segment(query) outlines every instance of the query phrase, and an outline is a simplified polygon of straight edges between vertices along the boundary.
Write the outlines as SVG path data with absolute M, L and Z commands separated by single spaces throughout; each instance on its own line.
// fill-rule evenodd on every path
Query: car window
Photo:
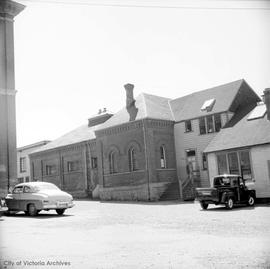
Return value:
M 23 190 L 23 186 L 17 186 L 19 187 L 15 187 L 13 191 L 14 194 L 22 193 Z
M 238 186 L 238 178 L 237 177 L 233 177 L 232 176 L 231 181 L 232 186 Z
M 33 192 L 31 188 L 28 186 L 24 186 L 23 192 L 25 193 L 29 193 Z
M 242 184 L 243 184 L 243 180 L 242 177 L 239 177 L 239 183 Z
M 218 178 L 214 178 L 214 186 L 230 186 L 231 182 L 231 179 L 228 177 L 216 177 Z

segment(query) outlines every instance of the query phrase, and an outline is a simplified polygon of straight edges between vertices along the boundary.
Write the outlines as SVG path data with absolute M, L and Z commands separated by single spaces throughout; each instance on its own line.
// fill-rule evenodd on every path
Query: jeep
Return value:
M 249 206 L 253 206 L 255 202 L 256 194 L 255 189 L 247 185 L 244 179 L 239 175 L 226 174 L 224 175 L 219 175 L 213 178 L 213 187 L 207 188 L 196 188 L 196 200 L 199 201 L 202 209 L 205 210 L 207 209 L 209 204 L 216 204 L 214 205 L 224 204 L 227 209 L 232 209 L 235 204 L 245 204 Z

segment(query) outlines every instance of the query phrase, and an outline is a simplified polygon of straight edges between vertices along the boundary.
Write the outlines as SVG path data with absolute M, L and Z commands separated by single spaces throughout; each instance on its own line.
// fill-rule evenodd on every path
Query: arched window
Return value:
M 137 170 L 137 166 L 136 153 L 134 148 L 130 148 L 128 151 L 129 167 L 129 171 L 133 171 Z
M 167 167 L 166 160 L 166 155 L 165 148 L 166 147 L 162 146 L 160 148 L 160 165 L 162 169 L 163 167 L 163 169 Z
M 116 160 L 115 157 L 116 155 L 114 151 L 111 151 L 109 155 L 109 170 L 110 174 L 116 173 L 116 162 L 115 164 Z

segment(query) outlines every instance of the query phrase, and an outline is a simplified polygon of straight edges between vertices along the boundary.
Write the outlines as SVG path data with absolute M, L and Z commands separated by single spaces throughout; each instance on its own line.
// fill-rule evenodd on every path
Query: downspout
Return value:
M 86 145 L 87 145 L 88 159 L 89 171 L 89 175 L 88 172 L 88 168 L 87 171 L 87 191 L 89 195 L 90 186 L 91 188 L 91 196 L 92 194 L 93 181 L 92 178 L 92 157 L 90 145 L 90 141 L 89 144 L 88 141 Z M 91 187 L 90 185 L 91 182 Z
M 145 123 L 145 119 L 142 119 L 142 124 L 144 140 L 145 158 L 145 168 L 147 175 L 147 182 L 148 196 L 148 200 L 149 202 L 151 197 L 150 186 L 150 177 L 149 170 L 148 155 L 146 141 L 146 134 Z
M 83 150 L 84 166 L 84 174 L 85 186 L 85 190 L 88 196 L 88 185 L 87 170 L 88 170 L 87 165 L 87 144 L 84 144 L 83 146 Z
M 60 172 L 59 170 L 60 183 L 61 189 L 65 189 L 64 186 L 65 188 L 64 183 L 63 168 L 63 158 L 61 154 L 61 152 L 59 149 L 59 168 Z
M 44 174 L 43 169 L 43 161 L 41 159 L 41 181 L 43 181 Z
M 104 159 L 103 152 L 103 144 L 101 140 L 100 142 L 101 156 L 101 166 L 102 180 L 102 184 L 103 186 L 101 187 L 105 187 L 105 183 L 104 170 L 104 162 L 103 157 Z

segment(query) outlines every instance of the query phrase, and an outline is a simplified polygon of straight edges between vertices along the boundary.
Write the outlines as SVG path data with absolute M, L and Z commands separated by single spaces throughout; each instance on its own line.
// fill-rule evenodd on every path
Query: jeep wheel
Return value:
M 228 198 L 228 199 L 226 203 L 226 208 L 228 209 L 232 209 L 234 206 L 234 200 L 232 198 Z
M 63 215 L 65 211 L 65 209 L 56 209 L 57 214 L 59 215 Z
M 201 207 L 204 211 L 205 210 L 208 208 L 208 204 L 204 202 L 200 202 Z
M 28 205 L 28 215 L 31 216 L 35 216 L 39 213 L 38 212 L 36 208 L 35 204 L 32 204 L 32 203 Z
M 248 198 L 247 205 L 250 206 L 254 206 L 255 202 L 255 201 L 254 197 L 250 195 Z

